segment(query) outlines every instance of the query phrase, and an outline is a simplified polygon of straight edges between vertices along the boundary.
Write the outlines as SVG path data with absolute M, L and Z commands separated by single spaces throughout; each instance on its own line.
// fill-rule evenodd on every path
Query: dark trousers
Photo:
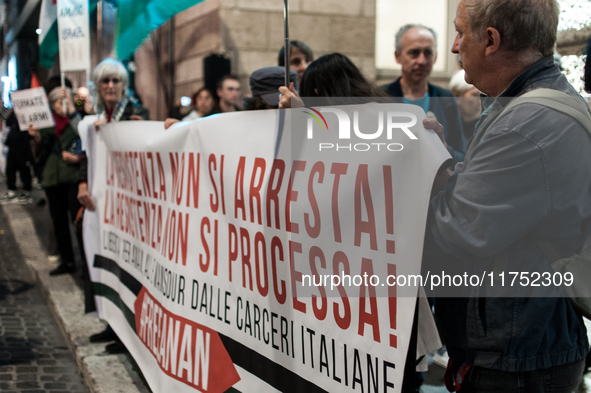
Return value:
M 526 372 L 513 373 L 509 372 L 488 369 L 480 367 L 474 367 L 466 376 L 459 393 L 470 393 L 474 392 L 483 393 L 495 393 L 499 392 L 510 393 L 566 393 L 575 392 L 582 379 L 585 362 L 584 358 L 583 360 L 572 364 L 552 367 L 545 369 Z
M 32 180 L 30 169 L 27 163 L 30 158 L 30 154 L 26 150 L 20 149 L 9 148 L 7 155 L 6 169 L 7 183 L 8 190 L 16 191 L 17 172 L 19 172 L 22 183 L 25 191 L 30 191 Z
M 62 260 L 62 264 L 70 266 L 75 266 L 75 262 L 70 231 L 70 221 L 74 221 L 77 213 L 81 206 L 77 199 L 78 188 L 77 184 L 60 184 L 55 186 L 45 188 L 45 192 L 48 200 L 49 208 L 59 252 Z M 77 231 L 77 240 L 83 259 L 84 255 L 81 234 Z M 68 219 L 68 212 L 70 216 Z

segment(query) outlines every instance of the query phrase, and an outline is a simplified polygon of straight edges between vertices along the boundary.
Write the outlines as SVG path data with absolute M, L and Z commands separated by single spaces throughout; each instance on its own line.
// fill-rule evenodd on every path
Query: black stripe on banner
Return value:
M 95 255 L 93 267 L 103 269 L 108 271 L 112 273 L 118 277 L 122 284 L 123 284 L 137 297 L 142 287 L 142 285 L 137 279 L 127 272 L 120 267 L 115 261 L 100 255 Z
M 275 363 L 259 353 L 228 337 L 218 333 L 233 363 L 237 365 L 281 392 L 327 393 L 326 391 L 317 386 L 281 365 Z M 113 260 L 96 254 L 93 267 L 106 270 L 118 276 L 119 280 L 137 296 L 143 285 L 135 278 L 124 270 Z M 123 302 L 115 290 L 101 283 L 93 283 L 95 295 L 106 297 L 121 309 L 127 321 L 135 332 L 135 320 L 134 313 Z M 241 393 L 234 388 L 230 388 L 226 393 Z
M 112 288 L 106 285 L 101 283 L 94 282 L 92 283 L 95 296 L 100 296 L 104 297 L 112 302 L 116 306 L 121 310 L 126 320 L 132 329 L 137 335 L 136 328 L 135 315 L 133 311 L 126 305 L 120 297 L 118 292 Z
M 326 391 L 317 386 L 286 368 L 270 360 L 261 354 L 222 334 L 218 333 L 224 346 L 234 363 L 278 390 L 282 392 L 326 393 Z

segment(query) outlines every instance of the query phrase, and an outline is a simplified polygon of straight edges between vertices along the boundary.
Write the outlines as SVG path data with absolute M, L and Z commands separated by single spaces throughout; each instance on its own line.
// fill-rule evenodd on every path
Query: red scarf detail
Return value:
M 114 110 L 114 108 L 107 108 L 106 110 L 107 122 L 111 122 L 112 115 Z
M 55 124 L 55 133 L 58 138 L 59 139 L 63 133 L 64 130 L 70 122 L 70 118 L 67 116 L 62 116 L 58 115 L 54 112 L 53 111 L 53 116 Z

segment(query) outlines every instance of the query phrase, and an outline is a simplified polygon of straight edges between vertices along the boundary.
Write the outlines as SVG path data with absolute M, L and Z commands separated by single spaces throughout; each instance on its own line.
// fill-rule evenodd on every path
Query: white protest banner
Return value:
M 86 151 L 87 146 L 88 142 L 88 136 L 90 132 L 94 132 L 94 123 L 99 119 L 99 115 L 95 114 L 91 115 L 86 115 L 78 124 L 78 131 L 81 141 L 81 145 L 82 151 Z
M 88 0 L 57 0 L 57 10 L 60 68 L 61 72 L 81 70 L 88 70 L 90 67 L 90 40 Z
M 334 108 L 255 111 L 211 116 L 165 130 L 161 122 L 113 122 L 90 134 L 87 150 L 90 162 L 89 188 L 98 208 L 93 212 L 86 211 L 84 222 L 85 248 L 99 314 L 109 322 L 136 360 L 153 391 L 166 392 L 272 392 L 276 391 L 327 392 L 363 391 L 400 392 L 415 307 L 416 286 L 407 297 L 395 277 L 419 275 L 429 195 L 436 171 L 449 155 L 435 134 L 422 128 L 423 111 L 419 107 L 401 104 L 375 104 Z M 360 136 L 358 118 L 375 118 L 379 131 Z M 329 137 L 338 138 L 339 149 L 329 149 Z M 308 114 L 314 111 L 323 121 L 307 122 Z
M 13 109 L 18 120 L 20 131 L 28 131 L 29 124 L 33 124 L 36 128 L 44 128 L 54 126 L 54 122 L 50 107 L 43 87 L 15 91 L 11 93 L 11 99 L 13 103 Z

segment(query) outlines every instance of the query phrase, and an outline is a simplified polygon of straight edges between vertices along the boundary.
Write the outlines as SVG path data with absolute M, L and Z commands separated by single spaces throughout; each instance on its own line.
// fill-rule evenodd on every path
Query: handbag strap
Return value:
M 568 115 L 578 121 L 587 131 L 591 135 L 591 114 L 588 107 L 582 102 L 574 97 L 570 96 L 563 92 L 551 89 L 543 88 L 531 91 L 513 99 L 504 109 L 497 118 L 501 118 L 507 111 L 519 105 L 526 104 L 536 104 L 545 106 Z
M 542 88 L 533 90 L 513 99 L 496 118 L 493 124 L 511 109 L 519 105 L 526 104 L 536 104 L 548 107 L 559 112 L 561 112 L 577 120 L 586 130 L 591 137 L 591 114 L 588 107 L 582 102 L 574 97 L 570 96 L 563 92 L 551 89 Z M 562 258 L 548 240 L 538 240 L 536 243 L 547 259 L 551 263 L 552 263 Z M 494 267 L 495 275 L 505 270 L 507 262 L 507 247 L 495 255 Z M 586 242 L 591 244 L 591 235 Z
M 548 240 L 540 240 L 536 241 L 536 243 L 546 258 L 550 263 L 551 264 L 561 259 L 561 257 L 552 245 Z

